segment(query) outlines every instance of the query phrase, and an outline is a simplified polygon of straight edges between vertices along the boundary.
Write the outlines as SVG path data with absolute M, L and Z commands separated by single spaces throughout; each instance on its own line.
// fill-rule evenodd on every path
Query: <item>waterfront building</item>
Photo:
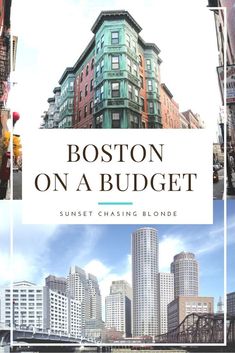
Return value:
M 70 336 L 75 337 L 79 337 L 84 336 L 84 330 L 82 318 L 82 305 L 81 301 L 68 297 L 69 308 L 68 313 L 68 324 L 69 332 Z
M 174 260 L 171 264 L 171 271 L 174 275 L 174 287 L 175 299 L 179 296 L 198 296 L 199 284 L 199 265 L 196 259 L 194 254 L 190 252 L 182 252 L 174 256 Z
M 160 335 L 166 333 L 168 328 L 167 319 L 167 305 L 174 300 L 174 274 L 170 273 L 158 273 L 157 277 L 158 279 L 158 284 L 157 282 L 158 290 L 158 334 Z
M 233 316 L 235 316 L 235 292 L 231 292 L 227 294 L 227 314 Z
M 158 330 L 158 301 L 157 278 L 159 263 L 157 230 L 153 228 L 145 227 L 138 229 L 132 233 L 132 275 L 133 297 L 133 336 L 143 336 L 148 335 L 152 336 L 157 334 Z
M 58 277 L 53 275 L 49 275 L 49 276 L 45 278 L 45 283 L 46 287 L 47 287 L 51 290 L 55 292 L 57 292 L 63 295 L 66 295 L 66 290 L 67 282 L 66 278 L 62 277 Z
M 47 297 L 47 293 L 46 288 L 42 286 L 38 286 L 30 282 L 26 281 L 23 281 L 14 283 L 13 288 L 13 302 L 11 306 L 11 290 L 10 286 L 2 289 L 1 292 L 1 322 L 7 325 L 11 326 L 11 310 L 13 311 L 12 318 L 13 322 L 13 326 L 20 328 L 27 328 L 34 327 L 38 329 L 45 329 L 48 327 L 47 322 L 46 304 Z
M 168 331 L 172 330 L 178 326 L 184 319 L 188 315 L 192 313 L 204 314 L 207 313 L 214 313 L 214 298 L 212 297 L 187 296 L 179 296 L 168 304 Z
M 82 329 L 82 320 L 81 304 L 79 301 L 70 298 L 56 291 L 51 290 L 48 286 L 39 286 L 27 281 L 13 283 L 13 303 L 11 307 L 11 287 L 1 288 L 1 323 L 10 326 L 12 317 L 14 327 L 22 329 L 37 329 L 57 334 L 70 335 L 74 337 L 81 337 Z M 11 317 L 11 310 L 13 310 L 13 314 Z
M 105 299 L 105 327 L 108 329 L 113 329 L 119 332 L 123 332 L 123 337 L 131 337 L 131 318 L 132 320 L 131 311 L 131 305 L 132 291 L 130 286 L 127 281 L 122 280 L 117 281 L 112 281 L 110 289 L 110 294 Z
M 172 128 L 176 129 L 177 128 L 181 128 L 179 112 L 179 104 L 174 101 L 172 93 L 170 91 L 167 86 L 163 83 L 160 86 L 161 107 L 162 123 L 162 127 L 165 128 Z
M 69 304 L 68 299 L 66 296 L 48 289 L 47 291 L 48 313 L 47 311 L 48 328 L 50 328 L 51 332 L 58 334 L 67 335 L 68 335 L 69 331 L 69 320 L 68 316 L 69 312 Z

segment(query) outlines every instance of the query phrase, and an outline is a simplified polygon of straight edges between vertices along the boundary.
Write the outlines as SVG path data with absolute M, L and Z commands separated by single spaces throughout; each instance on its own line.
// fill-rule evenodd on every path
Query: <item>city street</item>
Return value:
M 213 197 L 215 200 L 219 200 L 223 199 L 224 183 L 224 169 L 220 169 L 218 172 L 219 177 L 219 181 L 218 182 L 213 184 Z
M 22 171 L 14 171 L 13 174 L 13 199 L 16 200 L 21 200 L 22 198 Z

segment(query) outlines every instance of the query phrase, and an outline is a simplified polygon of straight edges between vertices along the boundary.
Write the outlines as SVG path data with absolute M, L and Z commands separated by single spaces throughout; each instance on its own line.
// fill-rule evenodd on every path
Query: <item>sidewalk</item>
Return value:
M 232 183 L 235 190 L 235 172 L 233 172 L 232 175 Z M 235 201 L 235 195 L 228 195 L 227 193 L 227 200 L 229 200 L 234 199 Z M 223 198 L 224 200 L 224 195 Z

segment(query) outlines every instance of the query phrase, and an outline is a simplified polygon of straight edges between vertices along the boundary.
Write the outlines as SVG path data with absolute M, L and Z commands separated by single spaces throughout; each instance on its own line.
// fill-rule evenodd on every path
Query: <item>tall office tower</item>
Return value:
M 100 290 L 98 282 L 96 277 L 93 275 L 89 273 L 87 281 L 88 285 L 88 319 L 93 319 L 102 320 L 102 316 L 101 297 Z
M 199 266 L 194 254 L 189 252 L 182 252 L 174 256 L 174 260 L 171 264 L 171 271 L 174 275 L 174 287 L 175 299 L 179 296 L 198 296 L 199 280 Z
M 157 334 L 158 330 L 158 312 L 157 305 L 158 301 L 157 284 L 158 264 L 159 260 L 158 251 L 158 241 L 157 230 L 153 228 L 149 228 L 141 228 L 135 231 L 132 235 L 132 274 L 133 296 L 133 335 L 136 336 L 150 335 L 152 336 Z
M 88 285 L 85 271 L 77 266 L 71 266 L 69 274 L 67 278 L 67 291 L 69 298 L 71 298 L 80 301 L 81 303 L 82 316 L 81 321 L 83 329 L 85 329 L 85 321 L 88 316 Z
M 49 275 L 49 276 L 45 278 L 45 283 L 46 287 L 47 287 L 53 291 L 63 295 L 66 295 L 66 285 L 67 283 L 66 278 L 62 277 L 57 277 L 53 275 Z
M 123 332 L 125 337 L 131 337 L 131 306 L 132 290 L 130 286 L 127 282 L 123 280 L 113 281 L 112 280 L 112 284 L 110 288 L 110 295 L 105 298 L 105 326 L 109 329 L 113 328 L 117 331 Z
M 174 300 L 174 274 L 170 273 L 158 273 L 158 326 L 158 334 L 162 334 L 166 333 L 168 328 L 167 315 L 167 306 L 170 302 Z

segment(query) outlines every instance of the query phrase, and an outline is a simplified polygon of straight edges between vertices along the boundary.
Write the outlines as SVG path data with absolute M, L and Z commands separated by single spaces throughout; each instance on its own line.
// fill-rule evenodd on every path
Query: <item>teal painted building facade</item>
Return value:
M 160 98 L 160 68 L 161 60 L 159 56 L 160 50 L 155 44 L 145 42 L 140 36 L 141 27 L 127 11 L 118 11 L 102 11 L 91 29 L 94 34 L 92 39 L 73 67 L 66 68 L 59 82 L 61 86 L 60 109 L 58 127 L 63 128 L 162 128 Z

